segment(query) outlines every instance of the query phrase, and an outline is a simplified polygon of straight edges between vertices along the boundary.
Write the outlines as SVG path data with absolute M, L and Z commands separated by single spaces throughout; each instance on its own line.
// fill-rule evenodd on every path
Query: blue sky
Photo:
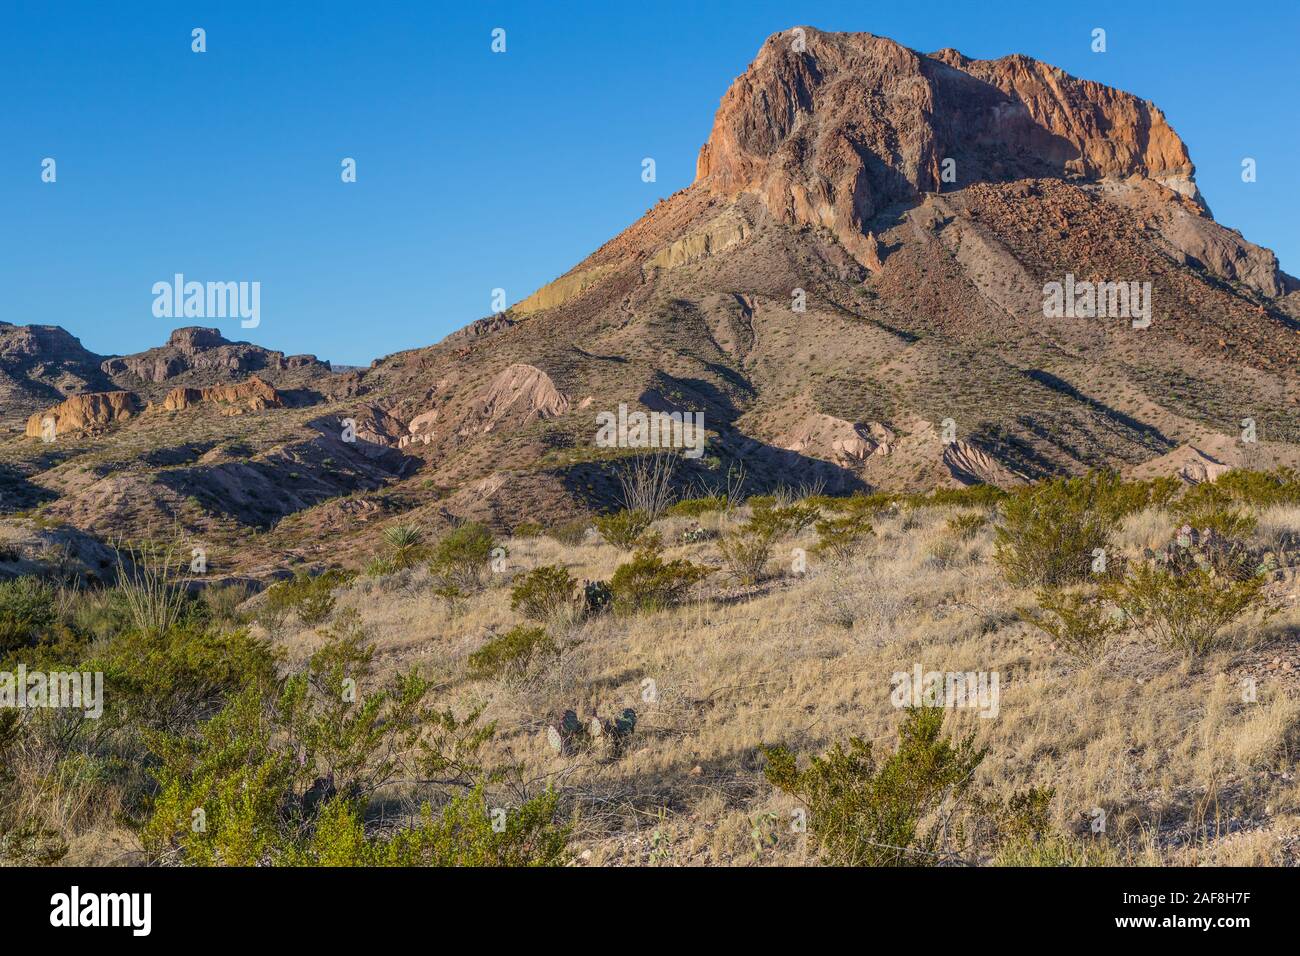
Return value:
M 151 285 L 182 271 L 189 279 L 261 281 L 261 326 L 244 332 L 236 320 L 212 321 L 229 337 L 354 364 L 433 341 L 490 311 L 492 289 L 502 287 L 512 303 L 562 273 L 665 196 L 687 185 L 720 98 L 769 34 L 799 24 L 880 34 L 925 52 L 951 46 L 980 59 L 1020 52 L 1156 101 L 1189 146 L 1203 193 L 1219 221 L 1277 252 L 1285 269 L 1300 273 L 1300 195 L 1293 172 L 1300 150 L 1294 68 L 1300 4 L 1185 2 L 1173 8 L 1134 3 L 864 3 L 800 2 L 510 3 L 160 2 L 70 3 L 5 0 L 0 18 L 0 290 L 0 320 L 63 325 L 98 353 L 126 353 L 158 345 L 180 321 L 153 317 Z M 1258 162 L 1258 182 L 1242 183 L 1239 163 L 1248 155 Z M 340 182 L 341 158 L 356 158 L 358 183 Z M 1091 53 L 1091 29 L 1107 29 L 1108 52 Z M 57 183 L 40 182 L 42 158 L 57 159 Z M 190 52 L 193 27 L 207 30 L 207 53 Z M 506 29 L 506 54 L 489 51 L 494 27 Z M 641 181 L 642 158 L 656 159 L 657 183 Z

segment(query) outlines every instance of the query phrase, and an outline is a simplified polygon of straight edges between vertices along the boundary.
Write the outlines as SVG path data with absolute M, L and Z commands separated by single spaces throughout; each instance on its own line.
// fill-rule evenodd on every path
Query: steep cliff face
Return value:
M 828 227 L 862 264 L 879 268 L 878 252 L 869 222 L 893 204 L 915 200 L 921 193 L 949 191 L 982 181 L 1000 182 L 1033 177 L 1063 177 L 1080 180 L 1136 176 L 1151 178 L 1199 204 L 1187 149 L 1157 108 L 1133 95 L 1070 76 L 1056 68 L 1020 55 L 975 62 L 950 49 L 926 57 L 885 38 L 863 33 L 829 34 L 808 27 L 771 36 L 749 69 L 727 91 L 697 163 L 697 183 L 727 200 L 752 192 L 781 223 Z

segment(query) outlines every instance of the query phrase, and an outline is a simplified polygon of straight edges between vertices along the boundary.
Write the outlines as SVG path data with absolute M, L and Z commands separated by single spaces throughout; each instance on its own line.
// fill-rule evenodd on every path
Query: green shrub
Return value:
M 718 542 L 718 548 L 732 576 L 742 584 L 754 584 L 763 578 L 773 550 L 773 534 L 761 530 L 745 527 L 738 531 L 721 537 Z
M 951 517 L 946 524 L 947 530 L 958 539 L 964 541 L 972 539 L 987 522 L 987 516 L 982 513 L 965 513 Z
M 754 506 L 746 527 L 753 531 L 768 535 L 774 540 L 790 535 L 794 535 L 811 526 L 820 518 L 820 512 L 817 507 L 803 503 L 797 503 L 781 506 L 766 503 L 766 499 L 760 499 L 758 504 Z
M 1104 607 L 1095 588 L 1079 586 L 1065 589 L 1044 588 L 1037 591 L 1038 610 L 1023 608 L 1018 611 L 1024 619 L 1042 631 L 1063 651 L 1082 660 L 1096 659 L 1104 653 L 1112 636 L 1123 629 L 1123 619 Z
M 422 806 L 417 824 L 398 829 L 386 838 L 367 836 L 362 807 L 342 799 L 332 800 L 323 808 L 309 841 L 285 861 L 294 866 L 475 867 L 516 867 L 559 866 L 566 862 L 568 829 L 554 824 L 558 795 L 550 791 L 531 798 L 518 807 L 496 808 L 489 805 L 481 786 L 454 797 L 436 813 L 428 803 Z M 505 811 L 501 829 L 494 827 L 494 812 Z
M 541 524 L 535 521 L 524 521 L 514 527 L 512 531 L 513 536 L 521 538 L 531 538 L 538 537 L 542 534 L 544 529 Z
M 1104 548 L 1112 531 L 1125 515 L 1146 506 L 1152 495 L 1150 483 L 1125 484 L 1111 472 L 1092 472 L 1085 476 L 1047 481 L 1020 490 L 1002 502 L 1002 521 L 995 529 L 995 557 L 1008 581 L 1018 585 L 1058 586 L 1082 582 L 1090 577 L 1094 550 Z
M 544 628 L 519 625 L 507 632 L 491 639 L 468 657 L 470 675 L 481 680 L 501 676 L 516 677 L 523 673 L 531 661 L 543 655 L 553 655 L 558 653 L 558 648 Z
M 448 532 L 433 549 L 430 568 L 435 580 L 441 587 L 461 593 L 473 592 L 482 586 L 484 576 L 489 566 L 495 542 L 489 529 L 478 522 L 466 522 Z
M 374 680 L 372 649 L 353 614 L 326 632 L 327 642 L 306 665 L 283 680 L 253 680 L 196 730 L 152 734 L 149 739 L 157 766 L 157 793 L 140 836 L 150 862 L 197 865 L 528 865 L 563 863 L 568 830 L 554 825 L 555 795 L 534 797 L 506 814 L 504 828 L 497 832 L 483 788 L 489 777 L 476 762 L 476 751 L 494 734 L 494 726 L 478 724 L 481 707 L 462 718 L 428 705 L 429 682 L 413 673 L 398 675 L 383 686 Z M 378 796 L 399 779 L 421 780 L 423 810 L 418 822 L 409 826 L 375 825 Z
M 56 591 L 51 585 L 33 576 L 23 576 L 12 580 L 0 582 L 0 655 L 34 644 L 56 621 L 55 603 Z
M 864 539 L 873 533 L 872 526 L 866 515 L 859 513 L 817 521 L 815 526 L 818 536 L 818 542 L 815 550 L 821 554 L 827 554 L 839 561 L 847 561 L 859 550 Z
M 1180 572 L 1149 562 L 1139 562 L 1123 579 L 1103 585 L 1103 592 L 1123 613 L 1127 621 L 1145 631 L 1159 645 L 1182 653 L 1189 658 L 1204 654 L 1218 647 L 1218 635 L 1223 628 L 1249 612 L 1270 613 L 1264 605 L 1264 576 L 1237 580 L 1216 574 L 1213 570 L 1197 567 Z
M 637 551 L 630 562 L 620 565 L 615 571 L 609 583 L 615 610 L 621 613 L 664 609 L 680 602 L 691 587 L 712 573 L 712 569 L 681 559 L 664 562 L 656 550 L 645 548 Z
M 807 769 L 798 769 L 794 754 L 782 747 L 767 749 L 765 773 L 770 784 L 800 800 L 808 808 L 808 828 L 821 855 L 834 866 L 927 866 L 938 862 L 945 833 L 942 822 L 929 819 L 941 805 L 959 806 L 986 751 L 974 746 L 974 733 L 955 743 L 942 735 L 943 712 L 942 708 L 909 708 L 899 730 L 897 751 L 882 760 L 876 757 L 871 743 L 851 737 L 847 749 L 837 743 L 824 757 L 814 757 Z
M 1229 496 L 1232 500 L 1262 509 L 1276 505 L 1300 504 L 1300 476 L 1293 469 L 1284 467 L 1271 471 L 1256 471 L 1233 469 L 1221 475 L 1211 485 Z M 1207 485 L 1203 483 L 1190 490 L 1194 492 Z
M 565 568 L 552 565 L 539 567 L 529 572 L 511 589 L 511 608 L 532 620 L 547 621 L 566 615 L 572 615 L 577 608 L 576 601 L 578 583 Z
M 591 525 L 591 521 L 583 518 L 563 522 L 553 526 L 547 530 L 546 534 L 554 540 L 566 546 L 572 547 L 582 544 L 587 536 L 587 532 Z
M 113 637 L 82 669 L 105 673 L 105 703 L 112 721 L 141 728 L 177 733 L 216 712 L 229 697 L 248 685 L 273 681 L 278 657 L 267 643 L 252 637 L 246 628 L 221 628 L 193 621 L 157 636 L 137 630 L 127 630 Z
M 1218 536 L 1228 540 L 1242 540 L 1250 537 L 1257 528 L 1257 518 L 1235 507 L 1233 498 L 1229 492 L 1216 483 L 1202 483 L 1189 489 L 1172 507 L 1172 513 L 1193 530 Z
M 276 584 L 268 589 L 259 620 L 268 625 L 277 624 L 286 612 L 296 613 L 302 624 L 310 627 L 318 625 L 328 618 L 336 603 L 333 590 L 344 585 L 353 578 L 351 574 L 332 569 L 313 577 L 300 571 L 291 579 Z
M 649 516 L 642 510 L 622 510 L 614 514 L 597 517 L 594 523 L 602 538 L 608 543 L 623 550 L 632 550 L 651 523 Z
M 722 511 L 727 510 L 728 502 L 724 496 L 718 495 L 705 497 L 684 499 L 671 505 L 665 513 L 669 516 L 696 518 L 707 512 Z

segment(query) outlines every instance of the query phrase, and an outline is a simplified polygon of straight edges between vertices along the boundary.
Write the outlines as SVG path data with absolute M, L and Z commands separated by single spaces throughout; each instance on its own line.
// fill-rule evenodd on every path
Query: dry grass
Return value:
M 566 547 L 546 538 L 511 539 L 508 567 L 454 613 L 431 593 L 423 570 L 358 581 L 338 593 L 340 608 L 357 607 L 379 649 L 380 667 L 419 666 L 437 675 L 454 707 L 482 700 L 499 729 L 492 757 L 518 765 L 529 786 L 556 785 L 576 815 L 579 858 L 586 863 L 655 865 L 796 863 L 810 860 L 806 837 L 789 831 L 791 802 L 764 782 L 760 746 L 782 743 L 808 755 L 855 734 L 889 746 L 900 718 L 891 701 L 891 675 L 920 663 L 925 670 L 998 672 L 1002 683 L 998 716 L 989 720 L 959 709 L 948 717 L 953 729 L 973 729 L 989 751 L 976 783 L 987 794 L 1004 796 L 1031 785 L 1056 787 L 1052 822 L 1064 832 L 1085 833 L 1095 807 L 1107 813 L 1106 837 L 1130 863 L 1295 861 L 1300 794 L 1292 771 L 1300 728 L 1297 672 L 1263 671 L 1262 662 L 1293 643 L 1300 612 L 1287 606 L 1254 641 L 1257 650 L 1219 652 L 1193 668 L 1127 634 L 1102 659 L 1085 667 L 1053 650 L 1014 611 L 1033 596 L 1004 584 L 990 558 L 992 531 L 987 526 L 962 542 L 944 528 L 952 510 L 926 509 L 903 516 L 883 516 L 860 556 L 835 566 L 810 557 L 808 572 L 735 589 L 721 573 L 707 580 L 689 606 L 641 617 L 603 617 L 551 630 L 563 651 L 555 661 L 514 682 L 469 680 L 464 659 L 490 637 L 519 623 L 509 606 L 509 579 L 541 564 L 562 564 L 578 579 L 607 579 L 625 556 L 602 542 Z M 555 755 L 545 744 L 545 720 L 564 709 L 607 716 L 633 706 L 640 719 L 629 749 L 617 759 Z M 1173 527 L 1166 515 L 1145 512 L 1128 520 L 1115 544 L 1127 552 L 1151 545 Z M 669 548 L 669 555 L 721 566 L 715 541 Z M 304 657 L 321 639 L 313 631 L 297 631 L 281 639 L 292 657 Z M 669 518 L 657 525 L 670 545 L 689 522 Z M 700 522 L 719 531 L 741 523 L 739 513 Z M 1244 701 L 1240 683 L 1246 673 L 1256 678 L 1256 701 Z M 777 558 L 812 541 L 806 536 L 778 546 Z

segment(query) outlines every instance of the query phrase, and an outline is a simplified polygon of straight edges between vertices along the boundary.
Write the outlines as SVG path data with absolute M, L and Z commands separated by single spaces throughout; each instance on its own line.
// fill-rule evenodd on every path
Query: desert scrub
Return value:
M 995 832 L 995 852 L 991 865 L 1030 867 L 1091 866 L 1118 866 L 1126 862 L 1113 847 L 1096 839 L 1083 839 L 1053 831 L 1049 821 L 1049 806 L 1055 795 L 1055 789 L 1032 787 L 1025 791 L 1017 791 L 1005 802 L 983 802 L 981 811 L 993 825 Z
M 530 619 L 543 622 L 567 616 L 575 616 L 579 606 L 577 602 L 578 583 L 565 568 L 554 565 L 544 565 L 529 572 L 513 586 L 511 593 L 511 609 Z
M 381 559 L 384 569 L 392 571 L 403 570 L 414 566 L 422 560 L 426 552 L 423 533 L 414 525 L 395 525 L 385 529 L 382 536 L 385 552 Z
M 299 866 L 480 867 L 555 867 L 566 863 L 568 828 L 554 824 L 559 796 L 550 790 L 505 810 L 499 827 L 481 785 L 467 793 L 456 795 L 437 812 L 426 802 L 420 809 L 418 823 L 392 832 L 387 838 L 368 836 L 362 806 L 336 798 L 324 807 L 306 844 L 287 855 L 286 864 Z
M 33 576 L 24 576 L 8 581 L 0 582 L 0 658 L 10 652 L 36 643 L 56 621 L 55 605 L 56 591 L 51 585 Z
M 583 543 L 591 526 L 591 522 L 584 519 L 573 519 L 552 526 L 545 531 L 546 535 L 558 543 L 566 546 L 573 547 Z
M 1178 571 L 1152 562 L 1138 562 L 1122 580 L 1103 584 L 1102 593 L 1120 609 L 1128 623 L 1141 629 L 1160 646 L 1180 652 L 1187 658 L 1202 656 L 1218 647 L 1223 628 L 1249 613 L 1258 613 L 1262 618 L 1273 611 L 1266 605 L 1264 593 L 1265 578 L 1261 575 L 1238 581 L 1218 574 L 1211 569 L 1199 567 Z
M 706 513 L 726 510 L 729 502 L 725 496 L 715 495 L 705 497 L 685 499 L 676 502 L 667 509 L 666 515 L 678 517 L 697 518 Z
M 650 527 L 651 521 L 647 513 L 640 510 L 625 510 L 609 515 L 596 517 L 594 523 L 598 532 L 606 542 L 622 550 L 628 551 L 633 549 L 644 532 Z
M 758 583 L 764 576 L 773 551 L 773 535 L 768 531 L 747 526 L 739 530 L 719 538 L 718 549 L 732 577 L 742 584 Z
M 470 655 L 467 661 L 470 675 L 478 680 L 499 677 L 515 678 L 523 674 L 531 662 L 547 655 L 553 656 L 559 653 L 557 645 L 542 627 L 519 625 L 504 634 L 492 638 L 479 649 Z
M 987 752 L 975 747 L 973 733 L 955 743 L 942 734 L 943 708 L 910 708 L 905 712 L 895 752 L 882 760 L 876 756 L 872 743 L 851 737 L 846 748 L 838 743 L 823 757 L 814 757 L 807 768 L 799 770 L 794 754 L 782 747 L 766 749 L 765 775 L 773 786 L 796 797 L 808 809 L 808 828 L 820 854 L 833 866 L 924 866 L 937 864 L 946 851 L 944 821 L 932 819 L 941 808 L 960 809 L 974 772 Z
M 1019 613 L 1022 618 L 1046 634 L 1059 649 L 1081 660 L 1095 660 L 1104 654 L 1112 637 L 1124 628 L 1123 615 L 1105 606 L 1095 586 L 1080 585 L 1067 588 L 1041 588 L 1036 593 L 1038 608 L 1019 608 Z
M 961 541 L 967 541 L 974 538 L 987 522 L 987 517 L 984 513 L 966 513 L 953 516 L 946 522 L 946 529 L 952 536 Z
M 1290 468 L 1280 468 L 1272 471 L 1257 471 L 1234 469 L 1223 474 L 1207 487 L 1213 487 L 1235 501 L 1262 509 L 1278 505 L 1289 505 L 1300 504 L 1300 475 Z M 1206 482 L 1191 489 L 1192 493 L 1206 487 Z
M 349 582 L 353 576 L 348 573 L 332 569 L 313 577 L 303 572 L 297 572 L 292 579 L 278 583 L 268 589 L 258 619 L 272 631 L 280 624 L 287 613 L 295 613 L 302 624 L 311 627 L 323 623 L 332 611 L 337 601 L 331 592 Z
M 619 613 L 660 610 L 673 606 L 681 602 L 691 587 L 710 574 L 713 569 L 681 559 L 665 562 L 656 549 L 643 548 L 636 551 L 631 561 L 618 566 L 609 583 L 613 609 Z
M 818 542 L 815 548 L 816 552 L 841 562 L 848 561 L 860 548 L 863 541 L 874 532 L 872 526 L 865 514 L 851 514 L 846 516 L 825 519 L 817 521 L 814 526 L 818 536 Z
M 436 545 L 431 554 L 430 571 L 439 589 L 459 595 L 474 592 L 480 588 L 490 563 L 495 542 L 489 529 L 478 522 L 466 522 L 450 530 Z
M 508 814 L 502 834 L 493 825 L 483 788 L 493 776 L 477 764 L 477 751 L 494 735 L 494 725 L 479 723 L 480 707 L 461 717 L 430 702 L 431 684 L 412 670 L 380 684 L 373 669 L 373 649 L 354 617 L 327 631 L 327 641 L 305 665 L 282 680 L 251 681 L 211 718 L 182 732 L 151 735 L 158 788 L 140 838 L 150 861 L 192 865 L 518 865 L 562 862 L 568 831 L 554 824 L 555 797 L 537 796 Z M 398 779 L 421 781 L 408 799 L 419 821 L 403 827 L 375 825 L 377 794 Z
M 1104 548 L 1123 516 L 1146 507 L 1164 494 L 1164 485 L 1157 482 L 1122 482 L 1113 472 L 1097 471 L 1081 477 L 1057 479 L 1026 487 L 1001 503 L 1002 519 L 995 529 L 995 558 L 1009 582 L 1018 585 L 1057 586 L 1083 582 L 1090 576 L 1096 551 Z
M 795 503 L 782 506 L 772 503 L 766 498 L 751 499 L 752 509 L 751 516 L 747 524 L 748 528 L 768 534 L 774 539 L 797 534 L 806 528 L 812 526 L 820 517 L 820 511 L 816 506 L 803 503 Z
M 1226 486 L 1215 483 L 1204 482 L 1190 488 L 1172 505 L 1170 510 L 1176 518 L 1198 530 L 1212 532 L 1227 538 L 1248 538 L 1256 529 L 1257 519 L 1237 506 L 1237 502 Z

